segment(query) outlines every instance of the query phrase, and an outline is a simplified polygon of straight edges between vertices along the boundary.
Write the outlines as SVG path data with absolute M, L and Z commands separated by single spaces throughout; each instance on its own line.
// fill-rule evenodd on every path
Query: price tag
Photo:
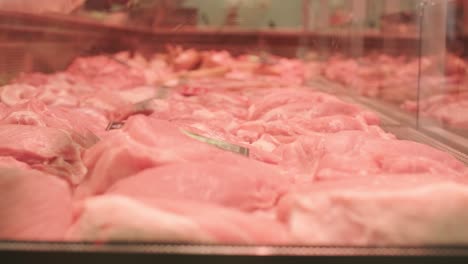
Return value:
M 125 122 L 124 121 L 120 121 L 116 122 L 117 121 L 111 121 L 108 125 L 106 129 L 106 131 L 114 130 L 119 129 L 121 129 L 125 124 Z
M 223 141 L 215 139 L 205 137 L 189 131 L 183 130 L 181 130 L 182 132 L 190 137 L 199 141 L 202 142 L 212 145 L 218 148 L 248 157 L 249 157 L 250 152 L 248 148 L 236 145 Z

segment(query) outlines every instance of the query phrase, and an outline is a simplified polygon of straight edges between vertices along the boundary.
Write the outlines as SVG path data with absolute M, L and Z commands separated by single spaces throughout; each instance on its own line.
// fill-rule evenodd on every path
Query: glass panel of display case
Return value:
M 465 1 L 454 1 L 428 1 L 424 8 L 423 38 L 422 47 L 424 55 L 421 62 L 421 77 L 419 87 L 418 99 L 412 105 L 418 113 L 418 125 L 420 129 L 427 131 L 461 148 L 465 151 L 468 147 L 467 141 L 463 138 L 468 136 L 467 116 L 468 106 L 466 95 L 467 66 L 464 51 L 466 40 L 464 31 L 465 25 L 462 10 L 467 10 Z
M 338 85 L 340 91 L 352 95 L 357 99 L 380 109 L 402 122 L 415 126 L 417 113 L 404 107 L 406 101 L 417 99 L 418 90 L 420 42 L 420 21 L 419 14 L 421 1 L 331 1 L 318 1 L 311 1 L 311 34 L 317 34 L 317 38 L 309 42 L 310 57 L 320 61 L 321 69 L 319 76 L 330 82 L 327 87 Z
M 94 250 L 101 245 L 107 249 L 145 252 L 145 245 L 158 253 L 261 254 L 287 254 L 301 250 L 353 248 L 387 250 L 394 246 L 403 251 L 422 247 L 468 243 L 468 233 L 465 229 L 468 191 L 465 150 L 456 152 L 438 138 L 446 132 L 464 138 L 465 96 L 464 89 L 466 69 L 461 32 L 467 29 L 458 21 L 468 21 L 465 11 L 459 19 L 455 14 L 460 10 L 468 11 L 468 5 L 455 5 L 456 1 L 390 0 L 180 0 L 43 1 L 41 9 L 26 0 L 13 2 L 0 1 L 0 212 L 0 247 L 41 246 L 43 251 L 53 241 L 56 249 Z

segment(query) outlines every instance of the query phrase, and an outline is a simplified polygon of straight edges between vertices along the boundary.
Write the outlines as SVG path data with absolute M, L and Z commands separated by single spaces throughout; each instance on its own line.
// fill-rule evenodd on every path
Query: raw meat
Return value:
M 107 119 L 103 116 L 84 108 L 68 108 L 52 106 L 47 106 L 40 101 L 32 99 L 23 104 L 19 104 L 8 109 L 4 114 L 0 121 L 0 124 L 9 124 L 26 125 L 55 128 L 65 130 L 71 134 L 74 140 L 86 147 L 88 147 L 96 142 L 96 135 L 102 135 L 108 123 Z
M 75 210 L 75 221 L 67 235 L 68 240 L 77 241 L 92 241 L 105 242 L 109 241 L 164 242 L 192 242 L 202 243 L 247 244 L 285 244 L 290 242 L 290 236 L 283 226 L 276 222 L 267 218 L 262 218 L 234 210 L 203 203 L 194 203 L 189 201 L 152 199 L 136 200 L 127 198 L 123 196 L 106 195 L 89 199 L 81 203 Z
M 106 88 L 118 90 L 133 88 L 137 86 L 144 85 L 146 81 L 144 75 L 135 69 L 110 57 L 102 56 L 96 56 L 89 58 L 78 58 L 71 64 L 67 70 L 68 73 L 80 80 L 90 84 L 94 87 L 99 88 Z
M 330 80 L 341 84 L 352 93 L 356 93 L 370 97 L 374 97 L 391 102 L 401 102 L 405 100 L 417 98 L 417 85 L 420 62 L 418 58 L 392 57 L 384 55 L 375 56 L 370 54 L 369 56 L 363 57 L 357 59 L 353 58 L 332 57 L 325 63 L 323 63 L 322 75 Z M 428 70 L 435 65 L 434 61 L 429 58 L 422 58 L 421 63 L 421 71 L 423 72 Z
M 377 115 L 358 106 L 304 85 L 313 72 L 322 74 L 362 94 L 396 102 L 414 98 L 419 61 L 425 74 L 429 75 L 437 64 L 432 58 L 415 59 L 373 55 L 358 59 L 331 58 L 327 63 L 316 61 L 310 63 L 263 54 L 234 57 L 227 52 L 187 50 L 170 47 L 168 54 L 157 54 L 150 58 L 125 52 L 114 55 L 77 58 L 66 71 L 53 74 L 24 74 L 0 90 L 0 191 L 6 195 L 0 204 L 0 239 L 62 240 L 100 242 L 121 241 L 244 244 L 315 244 L 330 246 L 343 245 L 420 245 L 468 242 L 463 227 L 466 216 L 468 173 L 467 167 L 448 154 L 418 143 L 398 140 L 378 126 L 380 121 Z M 452 114 L 464 107 L 466 95 L 451 86 L 451 95 L 424 98 L 418 108 L 450 124 L 464 125 L 464 116 Z M 465 68 L 463 61 L 450 59 L 446 77 L 423 78 L 421 84 L 438 93 L 446 80 L 452 85 L 462 85 Z M 201 141 L 203 137 L 234 147 L 228 151 Z M 408 108 L 418 109 L 415 103 L 408 103 Z M 232 153 L 237 146 L 241 153 Z
M 339 100 L 335 97 L 322 93 L 309 91 L 306 89 L 301 89 L 300 92 L 296 89 L 289 89 L 271 93 L 258 101 L 253 102 L 249 109 L 249 119 L 260 119 L 266 121 L 272 121 L 278 119 L 284 120 L 294 117 L 302 117 L 308 119 L 337 115 L 345 115 L 358 117 L 362 117 L 368 125 L 373 125 L 378 124 L 378 117 L 371 113 L 364 111 L 355 105 L 348 104 Z
M 286 191 L 289 185 L 288 179 L 280 174 L 272 167 L 241 157 L 230 157 L 226 156 L 214 157 L 210 160 L 191 162 L 182 162 L 146 170 L 140 173 L 121 180 L 111 187 L 107 193 L 125 195 L 131 197 L 137 197 L 181 199 L 204 202 L 222 205 L 226 207 L 232 207 L 248 211 L 272 208 L 280 195 Z
M 443 152 L 415 142 L 396 140 L 376 139 L 365 141 L 361 149 L 361 153 L 366 153 L 372 157 L 382 171 L 393 173 L 420 173 L 424 172 L 431 173 L 439 173 L 443 174 L 456 175 L 463 172 L 465 170 L 465 166 L 460 162 L 448 154 Z
M 465 76 L 468 68 L 466 61 L 452 54 L 446 54 L 445 62 L 436 57 L 408 58 L 383 55 L 376 56 L 372 55 L 356 59 L 352 58 L 332 57 L 327 62 L 322 64 L 322 75 L 330 80 L 344 85 L 345 89 L 365 96 L 374 97 L 391 103 L 402 104 L 403 109 L 413 112 L 417 111 L 417 104 L 414 100 L 418 99 L 421 107 L 420 116 L 431 118 L 445 126 L 460 129 L 466 129 L 468 124 L 464 109 L 468 106 L 465 97 L 467 80 Z M 440 65 L 445 67 L 445 73 L 440 74 Z
M 25 163 L 21 162 L 17 160 L 12 157 L 6 157 L 0 156 L 0 168 L 9 168 L 26 169 L 30 169 L 29 165 Z
M 371 177 L 376 174 L 381 173 L 428 173 L 454 175 L 459 175 L 466 170 L 464 165 L 451 156 L 445 153 L 418 143 L 387 138 L 383 138 L 381 134 L 359 131 L 342 131 L 337 133 L 304 137 L 300 136 L 294 142 L 280 146 L 273 152 L 281 157 L 281 163 L 283 168 L 291 173 L 299 173 L 295 176 L 301 175 L 302 180 L 310 181 L 315 180 L 333 180 L 342 178 Z
M 423 177 L 419 180 L 410 181 L 406 177 L 414 177 L 414 174 L 401 177 L 382 179 L 376 179 L 374 183 L 349 181 L 327 186 L 316 185 L 314 189 L 304 193 L 293 193 L 283 198 L 279 206 L 279 216 L 288 226 L 294 237 L 299 240 L 301 244 L 318 245 L 367 246 L 391 245 L 396 246 L 410 246 L 456 244 L 462 244 L 467 243 L 467 234 L 457 223 L 467 221 L 468 215 L 464 208 L 468 198 L 468 187 L 464 184 L 460 184 L 443 180 L 436 180 L 430 177 Z M 352 188 L 360 183 L 360 188 Z
M 119 180 L 132 176 L 117 188 L 127 193 L 144 193 L 148 195 L 154 192 L 154 188 L 161 188 L 161 194 L 178 196 L 185 195 L 201 200 L 208 200 L 245 209 L 253 209 L 273 206 L 277 197 L 287 185 L 287 180 L 267 165 L 243 157 L 194 140 L 183 133 L 175 126 L 165 121 L 146 118 L 142 116 L 136 116 L 129 119 L 122 131 L 116 131 L 86 152 L 84 159 L 89 171 L 85 181 L 78 188 L 76 194 L 79 199 L 92 194 L 105 192 L 110 186 Z M 149 177 L 154 184 L 147 183 L 144 187 L 141 180 Z M 218 188 L 223 188 L 221 192 L 212 192 Z M 249 188 L 253 188 L 247 193 L 242 192 Z M 177 188 L 170 192 L 169 186 Z M 179 182 L 174 185 L 172 180 Z M 192 173 L 187 175 L 187 169 Z M 222 173 L 224 178 L 218 178 Z M 235 185 L 240 187 L 232 189 Z M 138 176 L 139 171 L 143 173 Z M 150 189 L 145 189 L 151 185 Z
M 135 174 L 146 169 L 166 164 L 191 160 L 202 160 L 208 156 L 214 155 L 218 150 L 213 147 L 190 138 L 184 134 L 175 126 L 169 122 L 155 119 L 147 118 L 143 116 L 136 116 L 130 118 L 126 123 L 123 130 L 110 132 L 108 136 L 84 153 L 84 161 L 89 171 L 84 182 L 76 192 L 80 196 L 104 192 L 107 188 L 118 180 Z
M 50 241 L 63 241 L 66 232 L 72 221 L 71 192 L 66 182 L 54 176 L 26 168 L 27 164 L 21 164 L 14 160 L 8 160 L 2 159 L 0 162 L 0 191 L 2 199 L 0 199 L 0 240 L 18 240 L 29 241 L 33 240 Z
M 334 116 L 320 117 L 321 118 L 308 119 L 292 118 L 289 123 L 295 123 L 301 126 L 305 130 L 320 132 L 325 133 L 334 133 L 347 130 L 363 130 L 367 129 L 367 125 L 365 121 L 358 118 L 348 116 L 344 115 L 332 115 Z
M 87 170 L 81 160 L 81 149 L 72 139 L 70 135 L 60 130 L 44 127 L 17 125 L 0 125 L 0 156 L 7 157 L 12 157 L 19 161 L 26 163 L 33 168 L 55 175 L 62 177 L 71 183 L 75 185 L 81 182 Z
M 435 95 L 420 101 L 418 109 L 418 103 L 413 101 L 408 101 L 403 104 L 402 108 L 412 112 L 417 112 L 417 110 L 422 117 L 428 117 L 440 122 L 445 126 L 458 129 L 468 129 L 468 116 L 465 111 L 468 107 L 468 93 L 464 92 L 465 93 L 458 93 L 442 95 Z
M 24 84 L 13 84 L 11 85 L 3 86 L 0 91 L 0 101 L 6 105 L 11 106 L 27 102 L 29 99 L 33 97 L 38 93 L 38 89 L 33 86 Z

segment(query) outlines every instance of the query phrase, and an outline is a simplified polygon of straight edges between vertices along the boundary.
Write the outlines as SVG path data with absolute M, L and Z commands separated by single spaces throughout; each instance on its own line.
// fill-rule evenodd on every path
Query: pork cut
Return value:
M 234 210 L 216 206 L 208 203 L 197 203 L 181 200 L 148 199 L 138 200 L 128 198 L 123 196 L 105 195 L 85 200 L 76 207 L 74 214 L 75 221 L 69 230 L 67 236 L 67 240 L 76 241 L 85 241 L 104 242 L 115 241 L 154 242 L 177 242 L 206 243 L 271 245 L 285 244 L 291 241 L 288 233 L 284 227 L 276 221 L 251 215 Z
M 27 102 L 30 99 L 36 95 L 40 91 L 35 87 L 30 85 L 24 84 L 11 84 L 13 85 L 8 85 L 1 87 L 0 92 L 0 101 L 6 105 L 11 106 Z
M 464 92 L 461 93 L 434 95 L 420 101 L 419 103 L 414 101 L 408 101 L 402 104 L 402 108 L 406 110 L 414 113 L 418 111 L 420 115 L 427 118 L 431 118 L 441 123 L 442 125 L 457 129 L 464 129 L 468 128 L 468 116 L 465 111 L 468 106 L 468 93 Z
M 342 131 L 337 133 L 312 136 L 299 136 L 294 142 L 280 146 L 273 152 L 281 157 L 281 166 L 291 173 L 299 173 L 300 177 L 309 180 L 332 180 L 347 177 L 353 178 L 360 177 L 370 177 L 378 173 L 426 173 L 458 175 L 467 170 L 463 164 L 448 154 L 425 145 L 414 142 L 399 140 L 391 137 L 387 138 L 385 134 L 361 131 Z
M 195 162 L 204 163 L 208 159 L 219 163 L 230 164 L 233 177 L 245 176 L 244 180 L 250 178 L 249 173 L 242 173 L 238 175 L 234 175 L 238 170 L 234 166 L 241 168 L 250 168 L 252 172 L 257 172 L 267 171 L 272 174 L 273 179 L 275 175 L 271 169 L 267 169 L 265 165 L 257 162 L 198 141 L 188 136 L 177 127 L 169 122 L 140 116 L 134 116 L 129 119 L 122 130 L 112 132 L 100 142 L 85 152 L 84 160 L 89 170 L 86 180 L 77 190 L 78 197 L 104 192 L 113 184 L 119 180 L 136 174 L 146 169 L 171 164 L 182 164 L 186 162 Z M 197 167 L 196 175 L 204 171 Z M 212 166 L 220 173 L 218 166 Z
M 12 157 L 19 161 L 26 163 L 32 168 L 62 177 L 70 183 L 76 185 L 81 182 L 87 170 L 81 159 L 81 147 L 73 141 L 69 134 L 61 130 L 45 127 L 18 125 L 0 125 L 0 156 L 5 157 Z
M 72 216 L 72 206 L 70 189 L 67 183 L 58 177 L 46 174 L 42 172 L 30 169 L 26 165 L 13 160 L 2 159 L 0 162 L 0 191 L 2 199 L 0 199 L 0 240 L 47 241 L 63 241 L 66 231 L 71 224 Z
M 144 85 L 146 81 L 144 74 L 136 69 L 110 57 L 104 56 L 95 56 L 88 58 L 78 58 L 68 67 L 67 72 L 72 75 L 77 79 L 83 82 L 85 82 L 99 89 L 110 89 L 121 90 L 133 88 L 137 86 Z
M 295 117 L 300 117 L 306 119 L 311 119 L 337 115 L 344 115 L 354 117 L 359 117 L 363 119 L 367 125 L 379 125 L 379 119 L 375 114 L 364 110 L 355 105 L 346 103 L 333 96 L 318 92 L 313 92 L 307 89 L 286 89 L 282 91 L 274 91 L 252 103 L 249 108 L 249 120 L 262 120 L 266 121 L 281 120 L 288 120 Z
M 287 224 L 294 237 L 302 244 L 314 245 L 367 246 L 416 246 L 466 244 L 468 235 L 457 223 L 468 221 L 468 213 L 463 209 L 468 200 L 468 187 L 465 180 L 461 182 L 446 180 L 444 176 L 410 174 L 403 177 L 399 175 L 389 175 L 372 179 L 340 181 L 328 184 L 318 184 L 304 192 L 299 191 L 286 196 L 279 202 L 278 217 Z
M 155 198 L 178 199 L 211 203 L 248 211 L 273 208 L 278 198 L 287 190 L 289 183 L 288 178 L 278 173 L 273 167 L 241 157 L 237 157 L 228 155 L 209 158 L 203 161 L 187 162 L 182 162 L 145 170 L 140 173 L 116 182 L 107 193 L 123 195 L 131 197 L 142 197 Z
M 45 127 L 55 128 L 67 131 L 72 136 L 75 141 L 84 147 L 88 147 L 94 144 L 99 140 L 98 135 L 102 136 L 109 121 L 102 115 L 85 108 L 69 108 L 53 106 L 48 106 L 39 100 L 32 99 L 23 104 L 19 104 L 7 109 L 0 120 L 0 125 L 5 124 L 27 125 Z
M 167 54 L 158 54 L 152 58 L 124 53 L 76 59 L 66 71 L 53 74 L 24 74 L 0 90 L 0 239 L 87 241 L 101 243 L 118 241 L 135 242 L 219 243 L 241 245 L 308 245 L 331 246 L 430 245 L 468 242 L 463 226 L 467 219 L 467 167 L 447 153 L 418 143 L 399 140 L 379 127 L 379 116 L 357 105 L 304 85 L 308 72 L 305 62 L 268 55 L 234 57 L 225 52 L 202 52 L 175 47 Z M 329 63 L 311 62 L 311 71 L 319 72 L 361 94 L 396 101 L 415 98 L 415 80 L 421 62 L 421 72 L 435 69 L 433 60 L 372 56 L 356 59 L 330 58 Z M 465 125 L 465 114 L 454 115 L 466 105 L 466 93 L 454 92 L 450 95 L 432 97 L 420 102 L 419 109 L 449 124 Z M 465 68 L 461 61 L 453 61 L 447 72 L 449 78 L 424 78 L 420 84 L 440 93 L 446 79 L 452 86 L 465 83 L 461 76 Z M 416 111 L 419 105 L 408 103 Z
M 145 169 L 172 163 L 194 160 L 200 160 L 216 153 L 220 150 L 208 145 L 192 139 L 180 131 L 178 127 L 166 121 L 149 118 L 142 116 L 134 116 L 129 119 L 122 130 L 116 131 L 111 131 L 105 138 L 85 152 L 83 159 L 89 171 L 84 182 L 77 191 L 77 196 L 100 193 L 104 192 L 107 188 L 118 180 L 135 174 Z
M 195 198 L 202 201 L 206 200 L 245 209 L 253 209 L 272 206 L 278 196 L 288 183 L 285 177 L 277 173 L 274 168 L 267 165 L 195 140 L 182 133 L 178 127 L 166 121 L 146 118 L 142 116 L 136 116 L 129 119 L 122 131 L 115 131 L 85 153 L 84 159 L 89 171 L 85 181 L 78 187 L 76 194 L 78 198 L 105 192 L 110 186 L 116 183 L 124 193 L 144 193 L 150 196 L 154 192 L 154 188 L 161 188 L 161 196 L 185 196 Z M 150 180 L 146 186 L 142 185 L 144 179 Z M 251 191 L 247 193 L 242 193 L 247 187 Z M 118 180 L 122 180 L 123 184 L 118 184 Z M 177 189 L 168 189 L 172 186 Z

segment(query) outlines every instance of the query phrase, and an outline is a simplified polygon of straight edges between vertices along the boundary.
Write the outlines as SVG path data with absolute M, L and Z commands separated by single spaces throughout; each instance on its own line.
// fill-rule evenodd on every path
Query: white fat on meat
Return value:
M 145 86 L 141 86 L 143 87 L 138 87 L 131 89 L 120 91 L 118 93 L 119 96 L 124 100 L 129 103 L 133 104 L 137 103 L 153 98 L 157 95 L 157 87 Z
M 45 127 L 46 123 L 42 120 L 41 119 L 40 115 L 34 112 L 25 110 L 27 111 L 17 111 L 9 113 L 6 117 L 1 120 L 2 125 L 3 124 L 12 124 L 25 125 L 38 126 Z
M 71 227 L 67 234 L 66 239 L 72 241 L 82 241 L 105 242 L 111 241 L 160 242 L 213 242 L 213 239 L 206 233 L 195 223 L 191 219 L 154 208 L 125 197 L 115 196 L 103 196 L 84 201 L 76 207 L 74 214 L 75 222 Z
M 11 85 L 3 86 L 0 90 L 0 98 L 1 102 L 9 106 L 13 106 L 19 104 L 25 103 L 26 102 L 31 98 L 35 96 L 38 92 L 38 88 L 35 87 L 30 85 L 24 84 L 13 84 Z
M 74 221 L 67 234 L 67 240 L 75 241 L 109 242 L 114 241 L 199 243 L 248 244 L 257 245 L 261 244 L 276 245 L 291 243 L 291 238 L 284 225 L 276 221 L 263 216 L 262 217 L 205 203 L 199 203 L 183 200 L 173 199 L 169 200 L 159 199 L 134 199 L 118 195 L 106 195 L 88 199 L 78 204 L 74 211 Z
M 354 185 L 350 181 L 339 186 L 318 187 L 313 191 L 305 193 L 297 192 L 284 197 L 279 206 L 279 216 L 288 226 L 293 236 L 303 244 L 314 245 L 371 246 L 415 246 L 464 244 L 468 242 L 468 233 L 459 224 L 468 221 L 468 212 L 465 208 L 468 201 L 468 185 L 451 182 L 435 181 L 428 177 L 417 184 L 392 184 L 388 187 L 370 186 L 363 183 L 364 188 L 357 189 L 342 187 Z
M 269 152 L 273 152 L 280 144 L 281 143 L 272 136 L 267 134 L 263 134 L 260 139 L 257 140 L 251 144 L 251 145 L 260 149 L 263 151 Z

